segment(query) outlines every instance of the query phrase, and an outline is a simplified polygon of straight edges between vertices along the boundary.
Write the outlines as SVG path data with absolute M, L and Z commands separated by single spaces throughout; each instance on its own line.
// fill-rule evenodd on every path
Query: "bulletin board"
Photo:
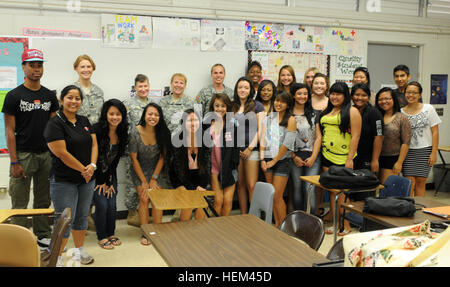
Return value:
M 24 75 L 21 65 L 21 56 L 24 50 L 28 48 L 29 43 L 28 38 L 14 37 L 0 37 L 0 111 L 1 111 L 5 97 L 7 92 L 13 89 L 23 83 Z M 5 133 L 4 118 L 4 114 L 0 113 L 0 154 L 4 154 L 8 153 Z

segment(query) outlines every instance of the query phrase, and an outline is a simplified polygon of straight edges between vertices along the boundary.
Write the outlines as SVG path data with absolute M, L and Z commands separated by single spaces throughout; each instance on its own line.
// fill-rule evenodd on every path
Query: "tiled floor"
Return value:
M 88 252 L 95 258 L 95 262 L 87 266 L 96 267 L 163 267 L 167 265 L 157 252 L 153 246 L 142 246 L 140 243 L 141 232 L 139 228 L 127 225 L 126 220 L 117 220 L 116 235 L 122 240 L 122 245 L 110 250 L 101 249 L 97 244 L 96 232 L 88 231 L 86 238 L 85 245 Z M 433 197 L 434 191 L 427 191 L 427 197 L 450 205 L 450 192 L 440 193 L 437 197 Z M 326 255 L 333 244 L 333 235 L 325 235 L 324 241 L 318 251 L 322 254 Z M 73 242 L 70 238 L 68 248 L 73 248 Z M 233 214 L 239 214 L 239 210 L 233 210 Z M 164 217 L 164 221 L 170 220 L 170 217 Z M 355 228 L 351 232 L 358 232 Z M 330 224 L 325 225 L 329 226 Z

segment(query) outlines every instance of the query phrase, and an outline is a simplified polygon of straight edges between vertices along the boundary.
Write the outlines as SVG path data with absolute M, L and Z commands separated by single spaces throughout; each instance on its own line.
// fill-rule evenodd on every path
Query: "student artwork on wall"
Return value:
M 446 74 L 432 74 L 431 77 L 431 89 L 430 104 L 447 104 L 447 99 L 448 79 L 448 75 Z
M 7 92 L 15 88 L 19 85 L 23 83 L 24 75 L 21 65 L 21 56 L 24 50 L 29 48 L 29 44 L 28 38 L 0 37 L 0 112 Z M 8 153 L 5 135 L 4 117 L 3 113 L 0 113 L 0 153 Z
M 245 50 L 244 42 L 245 40 L 244 21 L 231 21 L 213 20 L 205 19 L 201 21 L 201 51 L 240 51 Z
M 317 67 L 322 73 L 327 74 L 328 68 L 328 56 L 319 54 L 296 53 L 280 52 L 272 52 L 268 51 L 264 52 L 256 51 L 251 51 L 251 60 L 260 62 L 262 68 L 262 75 L 264 79 L 270 79 L 276 83 L 278 80 L 278 75 L 280 68 L 284 65 L 289 65 L 293 67 L 296 75 L 297 82 L 303 82 L 304 72 L 311 67 Z
M 329 27 L 324 29 L 324 35 L 326 43 L 324 47 L 324 53 L 331 55 L 357 55 L 359 51 L 359 32 L 357 29 L 341 28 Z
M 282 46 L 282 42 L 284 30 L 284 24 L 266 23 L 258 23 L 246 21 L 245 24 L 245 46 L 247 50 L 258 50 L 279 51 L 283 51 Z
M 152 42 L 152 17 L 129 15 L 107 14 L 101 14 L 101 33 L 102 45 L 106 47 L 137 48 L 150 47 Z
M 200 20 L 187 19 L 181 18 L 165 18 L 155 17 L 153 20 L 153 48 L 168 49 L 179 49 L 199 51 L 200 49 Z

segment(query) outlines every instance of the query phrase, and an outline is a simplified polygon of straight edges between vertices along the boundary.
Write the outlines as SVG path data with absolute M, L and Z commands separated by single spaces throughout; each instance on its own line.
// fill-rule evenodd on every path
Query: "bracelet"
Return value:
M 11 162 L 10 165 L 20 164 L 20 162 L 18 161 L 14 162 Z
M 152 179 L 157 180 L 159 176 L 160 175 L 154 174 L 153 174 L 151 178 Z

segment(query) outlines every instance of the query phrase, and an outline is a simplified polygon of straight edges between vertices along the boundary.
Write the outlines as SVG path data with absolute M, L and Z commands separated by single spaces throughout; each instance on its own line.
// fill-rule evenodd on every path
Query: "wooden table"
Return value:
M 300 176 L 300 179 L 311 184 L 308 190 L 307 207 L 306 213 L 310 213 L 310 199 L 313 185 L 330 192 L 335 194 L 335 201 L 334 199 L 335 207 L 333 221 L 334 229 L 334 233 L 333 242 L 336 243 L 337 239 L 338 221 L 337 223 L 338 217 L 338 211 L 339 213 L 338 202 L 340 196 L 346 192 L 351 191 L 351 189 L 333 189 L 327 188 L 322 186 L 319 181 L 321 175 L 316 175 L 312 176 Z M 365 190 L 358 189 L 359 192 L 378 190 L 385 188 L 383 185 L 379 185 L 378 187 Z
M 239 215 L 209 218 L 191 221 L 141 225 L 141 228 L 146 236 L 152 243 L 169 266 L 185 267 L 190 266 L 214 267 L 218 266 L 243 267 L 278 266 L 298 266 L 311 267 L 313 263 L 319 263 L 328 261 L 326 257 L 304 244 L 253 215 Z
M 188 209 L 199 208 L 206 208 L 208 205 L 204 198 L 204 196 L 214 195 L 214 192 L 210 191 L 184 190 L 170 189 L 149 189 L 147 190 L 153 207 L 160 210 Z
M 445 220 L 444 218 L 440 217 L 430 214 L 425 213 L 421 210 L 416 211 L 413 217 L 395 217 L 372 214 L 363 212 L 364 201 L 357 201 L 355 202 L 345 203 L 341 206 L 345 209 L 358 214 L 369 220 L 376 222 L 388 228 L 392 228 L 397 227 L 413 225 L 424 221 L 428 219 L 430 221 Z M 415 202 L 424 205 L 428 208 L 443 206 L 447 205 L 447 204 L 421 197 L 414 197 Z
M 54 209 L 50 208 L 48 209 L 0 209 L 0 223 L 4 222 L 9 218 L 13 216 L 24 216 L 43 215 L 47 215 L 52 214 L 54 213 Z
M 443 167 L 445 170 L 444 174 L 441 179 L 435 190 L 434 196 L 437 196 L 438 192 L 446 177 L 446 176 L 450 169 L 450 164 L 447 164 L 445 161 L 443 156 L 442 155 L 441 151 L 450 152 L 450 146 L 439 146 L 438 148 L 438 152 L 440 157 L 443 164 Z

